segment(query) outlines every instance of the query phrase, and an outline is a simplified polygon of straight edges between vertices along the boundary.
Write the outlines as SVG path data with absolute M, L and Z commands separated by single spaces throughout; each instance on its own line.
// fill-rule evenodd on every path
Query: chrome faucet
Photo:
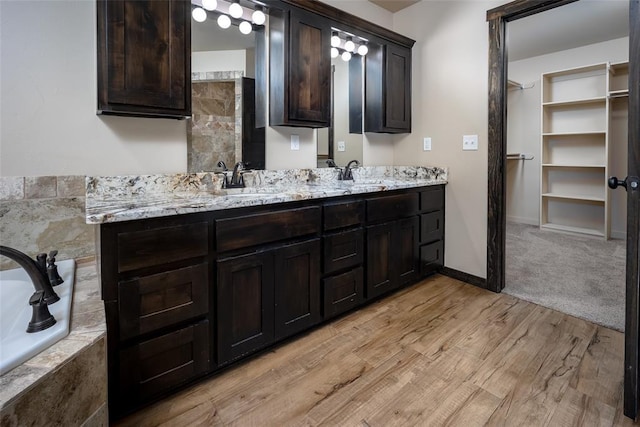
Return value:
M 15 249 L 4 246 L 0 246 L 0 255 L 3 255 L 13 260 L 21 266 L 27 273 L 35 289 L 34 294 L 29 298 L 29 303 L 32 307 L 33 311 L 31 320 L 28 325 L 26 332 L 37 332 L 48 328 L 56 323 L 55 319 L 48 309 L 48 305 L 55 303 L 60 299 L 53 289 L 50 277 L 57 275 L 57 267 L 54 275 L 52 269 L 48 273 L 47 264 L 47 256 L 45 252 L 37 255 L 36 260 L 34 260 L 27 255 Z M 55 256 L 58 251 L 51 251 L 52 259 L 49 264 L 51 267 L 55 267 Z M 58 276 L 60 283 L 63 280 Z
M 354 167 L 356 168 L 360 166 L 360 164 L 358 160 L 352 160 L 348 162 L 348 163 L 345 167 L 344 171 L 339 178 L 339 179 L 344 180 L 353 180 L 352 170 Z M 356 165 L 352 167 L 352 164 Z

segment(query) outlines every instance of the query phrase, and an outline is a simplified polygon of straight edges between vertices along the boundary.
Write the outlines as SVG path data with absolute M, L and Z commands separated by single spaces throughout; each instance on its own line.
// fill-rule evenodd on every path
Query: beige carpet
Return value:
M 503 291 L 510 295 L 621 331 L 624 330 L 625 264 L 626 249 L 624 240 L 605 240 L 600 238 L 541 230 L 536 226 L 513 223 L 508 223 L 506 237 L 506 285 Z

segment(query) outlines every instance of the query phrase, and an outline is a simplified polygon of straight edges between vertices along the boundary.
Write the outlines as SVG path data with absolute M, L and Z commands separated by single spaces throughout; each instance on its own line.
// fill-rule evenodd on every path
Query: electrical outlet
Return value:
M 425 137 L 423 140 L 423 151 L 431 151 L 431 138 L 429 137 Z
M 478 136 L 476 135 L 464 135 L 463 138 L 463 150 L 478 150 Z
M 347 149 L 346 148 L 345 141 L 338 141 L 337 146 L 338 151 L 343 152 Z
M 299 135 L 291 135 L 291 150 L 299 150 L 300 148 L 300 142 Z

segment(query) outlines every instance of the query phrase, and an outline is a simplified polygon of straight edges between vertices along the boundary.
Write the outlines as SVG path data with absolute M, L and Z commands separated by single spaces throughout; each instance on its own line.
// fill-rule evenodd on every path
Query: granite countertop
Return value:
M 42 352 L 8 372 L 0 377 L 0 409 L 6 406 L 26 392 L 37 383 L 49 377 L 62 365 L 70 360 L 77 354 L 89 347 L 102 338 L 106 333 L 106 322 L 95 261 L 91 262 L 78 262 L 76 267 L 75 280 L 71 313 L 71 326 L 69 335 Z
M 247 171 L 243 174 L 246 188 L 222 190 L 222 174 L 209 172 L 188 174 L 100 177 L 86 177 L 86 221 L 89 225 L 192 213 L 323 198 L 443 184 L 447 183 L 447 168 L 412 166 L 379 166 L 353 169 L 353 181 L 338 181 L 338 170 L 332 168 L 253 171 Z

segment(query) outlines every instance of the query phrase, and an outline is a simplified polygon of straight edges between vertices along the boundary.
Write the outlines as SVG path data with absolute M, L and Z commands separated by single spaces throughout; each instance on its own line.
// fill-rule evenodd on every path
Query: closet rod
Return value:
M 507 160 L 533 160 L 535 156 L 523 153 L 509 153 L 505 156 L 507 156 Z

